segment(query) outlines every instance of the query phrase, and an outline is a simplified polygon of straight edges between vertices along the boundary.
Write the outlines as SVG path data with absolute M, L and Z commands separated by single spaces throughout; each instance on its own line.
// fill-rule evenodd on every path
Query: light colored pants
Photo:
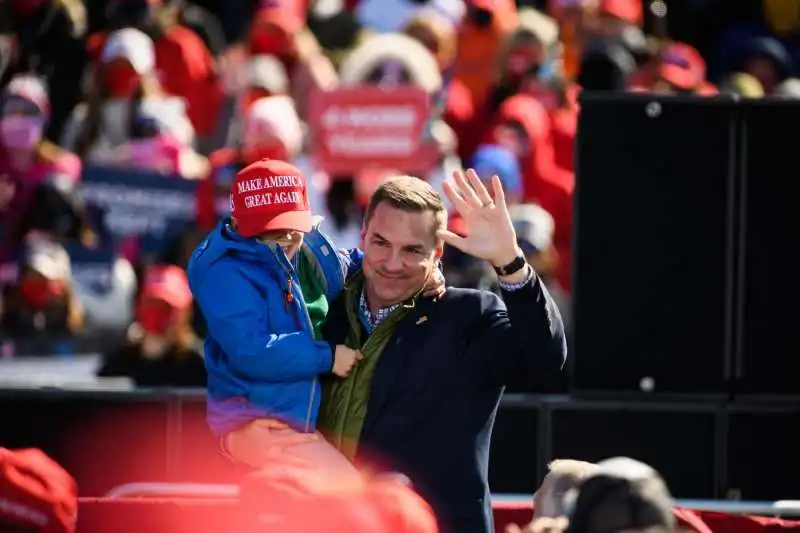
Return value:
M 326 441 L 320 433 L 304 433 L 296 431 L 284 423 L 273 419 L 257 419 L 242 427 L 227 434 L 222 441 L 225 452 L 238 462 L 242 463 L 255 470 L 284 466 L 294 466 L 325 470 L 334 475 L 360 477 L 358 470 L 334 447 Z

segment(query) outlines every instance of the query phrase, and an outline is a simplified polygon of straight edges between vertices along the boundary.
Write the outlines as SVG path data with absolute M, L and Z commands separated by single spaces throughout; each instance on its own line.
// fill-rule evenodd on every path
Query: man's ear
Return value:
M 360 241 L 359 246 L 363 252 L 364 248 L 365 250 L 365 245 L 367 233 L 365 224 L 364 226 L 363 224 L 361 229 L 360 236 Z
M 441 260 L 441 259 L 443 255 L 444 245 L 444 241 L 440 240 L 434 250 L 434 257 L 436 261 Z

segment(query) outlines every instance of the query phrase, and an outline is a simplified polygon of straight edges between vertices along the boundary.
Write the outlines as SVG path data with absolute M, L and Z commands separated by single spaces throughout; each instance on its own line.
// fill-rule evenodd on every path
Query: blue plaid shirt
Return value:
M 371 312 L 368 305 L 364 290 L 362 290 L 359 302 L 359 312 L 361 320 L 368 334 L 371 334 L 373 330 L 395 310 L 399 307 L 399 303 L 387 307 L 379 308 L 374 315 Z

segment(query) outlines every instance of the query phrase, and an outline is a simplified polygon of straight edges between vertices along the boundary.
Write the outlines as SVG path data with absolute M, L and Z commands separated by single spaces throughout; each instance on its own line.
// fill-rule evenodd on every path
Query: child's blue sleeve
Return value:
M 345 249 L 340 249 L 340 255 L 345 266 L 346 277 L 345 281 L 362 268 L 363 264 L 363 252 L 357 248 L 347 250 Z

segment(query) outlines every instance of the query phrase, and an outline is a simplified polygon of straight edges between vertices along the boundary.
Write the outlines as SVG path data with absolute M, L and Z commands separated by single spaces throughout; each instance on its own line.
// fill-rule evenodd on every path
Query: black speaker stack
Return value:
M 800 245 L 800 212 L 795 182 L 800 174 L 800 147 L 794 134 L 800 122 L 800 104 L 790 101 L 679 97 L 657 98 L 638 94 L 583 97 L 578 142 L 575 256 L 575 326 L 572 386 L 578 392 L 638 392 L 685 397 L 717 396 L 735 399 L 761 396 L 791 402 L 800 398 Z
M 578 134 L 575 209 L 573 332 L 565 394 L 562 398 L 543 396 L 509 398 L 496 424 L 491 471 L 495 490 L 520 492 L 533 490 L 553 458 L 574 458 L 592 461 L 624 454 L 649 462 L 664 473 L 677 498 L 800 499 L 800 324 L 800 192 L 800 140 L 800 103 L 791 101 L 595 93 L 582 96 Z
M 561 407 L 547 407 L 550 437 L 540 462 L 564 456 L 593 460 L 617 454 L 633 454 L 663 469 L 680 497 L 798 498 L 800 473 L 796 454 L 800 447 L 800 298 L 800 195 L 795 193 L 800 176 L 800 144 L 796 133 L 800 120 L 800 103 L 783 100 L 747 100 L 730 97 L 703 98 L 626 94 L 587 94 L 582 97 L 577 150 L 573 347 L 569 363 L 571 399 Z

